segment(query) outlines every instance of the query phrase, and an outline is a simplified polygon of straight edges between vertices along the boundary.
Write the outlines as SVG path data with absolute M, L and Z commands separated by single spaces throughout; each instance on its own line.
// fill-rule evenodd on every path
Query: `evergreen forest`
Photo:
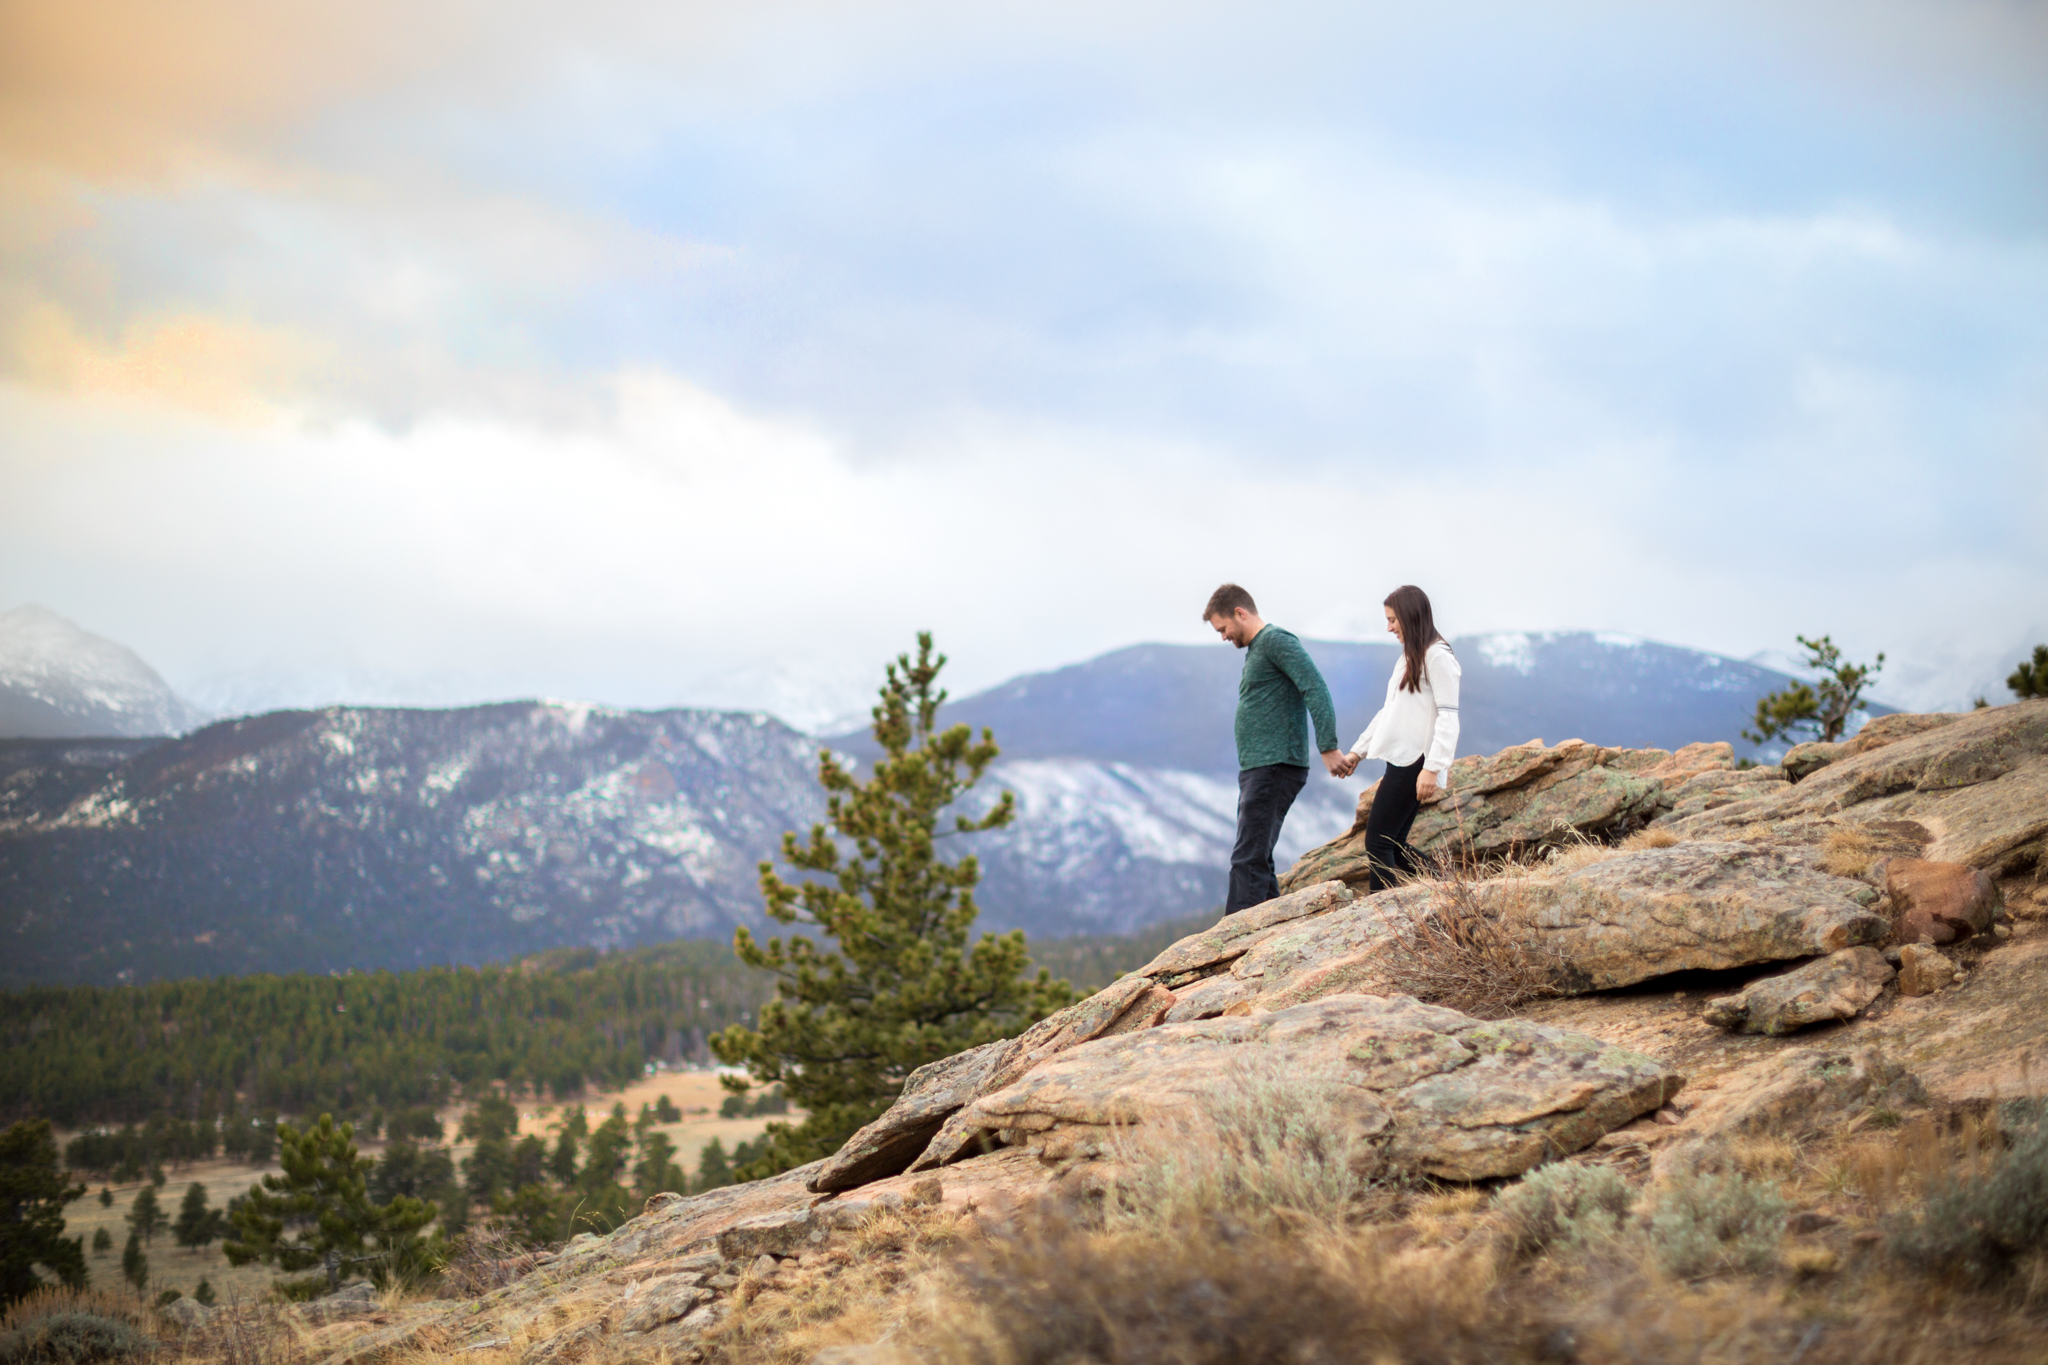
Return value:
M 562 1099 L 625 1083 L 655 1058 L 674 1063 L 707 1059 L 706 1035 L 750 1017 L 770 993 L 767 979 L 739 965 L 725 942 L 685 941 L 615 954 L 569 949 L 498 967 L 185 980 L 132 987 L 43 987 L 0 993 L 0 1103 L 7 1118 L 41 1117 L 67 1128 L 139 1125 L 129 1140 L 142 1167 L 238 1151 L 275 1117 L 326 1114 L 353 1119 L 367 1135 L 492 1084 Z M 80 1165 L 105 1170 L 105 1155 Z
M 194 979 L 131 987 L 40 987 L 0 993 L 0 1118 L 46 1118 L 65 1130 L 89 1129 L 66 1146 L 69 1165 L 117 1179 L 222 1153 L 259 1163 L 271 1158 L 273 1120 L 330 1113 L 353 1121 L 362 1135 L 439 1140 L 433 1108 L 496 1086 L 562 1101 L 623 1084 L 656 1058 L 673 1064 L 708 1061 L 707 1036 L 753 1017 L 773 992 L 770 976 L 740 964 L 725 941 L 694 940 L 608 954 L 567 949 L 502 966 L 371 973 Z M 1214 913 L 1124 936 L 1087 936 L 1032 943 L 1032 961 L 1086 991 L 1097 988 L 1213 919 Z

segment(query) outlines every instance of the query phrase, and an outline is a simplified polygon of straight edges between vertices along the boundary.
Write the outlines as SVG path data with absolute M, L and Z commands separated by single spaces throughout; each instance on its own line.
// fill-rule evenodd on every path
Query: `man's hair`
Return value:
M 1247 590 L 1233 583 L 1225 583 L 1216 589 L 1209 598 L 1203 617 L 1205 622 L 1218 617 L 1229 618 L 1233 616 L 1236 609 L 1241 608 L 1254 615 L 1258 613 L 1253 599 Z

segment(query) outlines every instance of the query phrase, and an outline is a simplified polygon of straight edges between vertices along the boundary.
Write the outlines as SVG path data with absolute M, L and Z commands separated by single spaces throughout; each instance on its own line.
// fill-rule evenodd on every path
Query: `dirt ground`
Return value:
M 759 1136 L 770 1119 L 719 1119 L 716 1113 L 726 1094 L 713 1071 L 659 1072 L 617 1092 L 591 1093 L 581 1102 L 595 1125 L 620 1101 L 632 1116 L 664 1095 L 683 1113 L 683 1122 L 656 1126 L 675 1143 L 678 1164 L 694 1175 L 701 1149 L 715 1137 L 728 1149 Z M 278 1272 L 267 1266 L 231 1267 L 217 1243 L 196 1252 L 178 1247 L 166 1226 L 147 1249 L 153 1290 L 171 1288 L 190 1294 L 204 1278 L 220 1299 L 256 1299 L 266 1292 Z M 129 1230 L 126 1217 L 142 1183 L 107 1186 L 115 1197 L 110 1208 L 99 1202 L 100 1182 L 65 1209 L 66 1236 L 85 1236 L 89 1268 L 95 1285 L 112 1286 L 121 1283 L 121 1255 Z M 168 1226 L 192 1182 L 205 1185 L 210 1207 L 219 1208 L 278 1166 L 254 1168 L 232 1161 L 218 1160 L 167 1169 L 168 1181 L 158 1194 Z M 562 1106 L 520 1102 L 520 1135 L 538 1134 L 552 1138 L 562 1115 Z M 440 1111 L 447 1134 L 453 1138 L 467 1106 L 454 1104 Z M 94 1233 L 104 1227 L 113 1240 L 113 1250 L 95 1257 L 90 1250 Z M 473 1143 L 457 1142 L 449 1145 L 458 1165 L 473 1151 Z M 364 1155 L 381 1156 L 386 1143 L 364 1141 L 357 1144 Z M 72 1135 L 62 1132 L 59 1145 Z

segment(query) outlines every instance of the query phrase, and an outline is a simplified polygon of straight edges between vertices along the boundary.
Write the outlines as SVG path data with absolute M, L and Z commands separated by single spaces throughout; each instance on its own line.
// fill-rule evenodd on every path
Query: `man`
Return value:
M 1307 780 L 1309 752 L 1303 722 L 1304 709 L 1313 723 L 1316 744 L 1326 770 L 1337 777 L 1344 763 L 1336 740 L 1334 707 L 1325 681 L 1295 635 L 1261 620 L 1251 595 L 1237 584 L 1224 584 L 1209 598 L 1204 617 L 1223 639 L 1246 652 L 1234 725 L 1240 768 L 1240 796 L 1225 915 L 1262 903 L 1279 895 L 1273 853 L 1286 814 Z

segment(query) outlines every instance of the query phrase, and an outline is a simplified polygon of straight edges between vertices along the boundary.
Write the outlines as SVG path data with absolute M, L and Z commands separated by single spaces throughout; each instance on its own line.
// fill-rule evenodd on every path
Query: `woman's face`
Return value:
M 1397 640 L 1404 640 L 1399 622 L 1394 611 L 1391 607 L 1383 607 L 1388 632 L 1396 636 Z

